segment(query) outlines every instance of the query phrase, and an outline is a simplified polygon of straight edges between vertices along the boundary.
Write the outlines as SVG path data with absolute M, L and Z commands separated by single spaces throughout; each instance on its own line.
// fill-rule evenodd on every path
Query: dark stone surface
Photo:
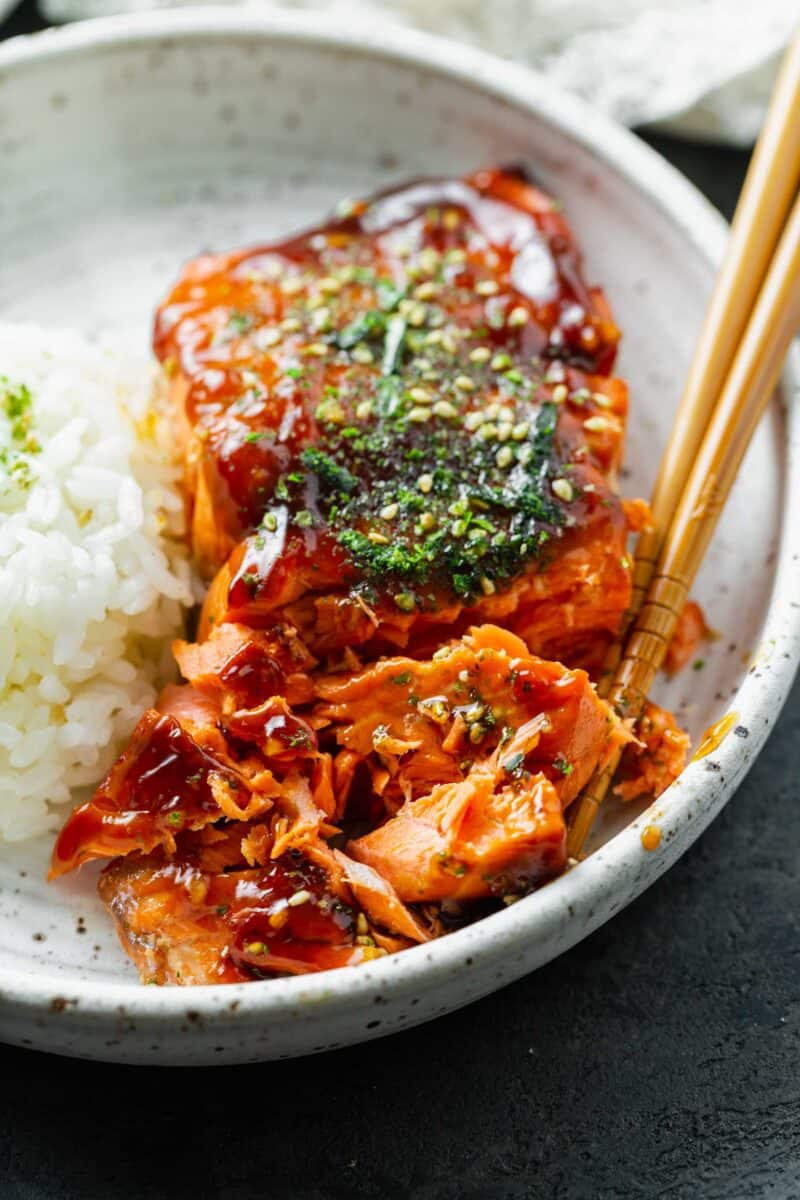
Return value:
M 109 1200 L 113 1196 L 301 1200 L 492 1200 L 668 1197 L 672 1200 L 800 1197 L 800 750 L 800 686 L 796 689 L 770 742 L 735 799 L 690 852 L 635 904 L 567 955 L 512 987 L 457 1014 L 381 1042 L 294 1063 L 185 1072 L 106 1067 L 0 1047 L 0 1197 L 4 1200 Z M 658 138 L 654 143 L 730 213 L 746 162 L 744 154 Z M 36 26 L 30 3 L 9 23 L 17 33 Z

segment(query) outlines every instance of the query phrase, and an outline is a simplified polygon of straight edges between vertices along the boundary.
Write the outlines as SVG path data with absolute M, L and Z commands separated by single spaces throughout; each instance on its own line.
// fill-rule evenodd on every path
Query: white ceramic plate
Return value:
M 416 35 L 335 29 L 314 18 L 264 16 L 252 12 L 184 11 L 91 23 L 10 43 L 0 50 L 0 312 L 4 317 L 77 324 L 89 332 L 112 327 L 144 340 L 154 306 L 187 256 L 272 237 L 323 215 L 337 199 L 415 175 L 460 173 L 483 164 L 523 162 L 563 202 L 586 253 L 588 276 L 604 284 L 626 336 L 620 369 L 633 385 L 627 494 L 647 495 L 725 236 L 723 223 L 689 184 L 637 140 L 570 99 L 554 95 L 530 74 L 472 51 Z M 235 1062 L 301 1054 L 384 1034 L 463 1005 L 550 960 L 621 909 L 675 860 L 730 798 L 774 722 L 795 671 L 800 633 L 798 530 L 782 518 L 790 488 L 797 502 L 799 421 L 776 402 L 755 439 L 696 590 L 721 638 L 705 653 L 706 667 L 660 689 L 659 698 L 676 707 L 695 738 L 724 712 L 735 710 L 737 728 L 711 757 L 695 763 L 648 812 L 609 812 L 589 860 L 536 895 L 447 939 L 369 964 L 313 977 L 195 990 L 140 987 L 95 896 L 92 871 L 53 887 L 43 882 L 48 842 L 6 847 L 0 855 L 0 1032 L 7 1040 L 74 1055 L 151 1063 Z M 656 853 L 642 849 L 644 825 L 658 824 L 663 838 Z

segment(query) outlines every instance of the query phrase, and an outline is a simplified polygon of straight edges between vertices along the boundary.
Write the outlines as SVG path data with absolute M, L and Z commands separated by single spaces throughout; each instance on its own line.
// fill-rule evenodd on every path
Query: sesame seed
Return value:
M 615 428 L 614 424 L 606 417 L 598 415 L 589 418 L 583 421 L 583 427 L 590 432 L 606 432 Z
M 461 221 L 461 215 L 457 209 L 448 209 L 444 214 L 442 223 L 447 230 L 451 232 L 455 231 L 458 227 Z
M 448 512 L 450 516 L 459 517 L 465 515 L 469 510 L 469 503 L 463 498 L 452 503 L 448 508 Z
M 599 407 L 608 408 L 613 408 L 613 400 L 605 394 L 598 392 L 591 393 L 591 398 Z
M 302 323 L 297 317 L 288 317 L 281 321 L 281 329 L 287 332 L 298 332 L 302 327 Z
M 530 426 L 528 422 L 519 422 L 513 426 L 511 433 L 513 440 L 518 441 L 523 441 L 529 435 Z
M 500 447 L 497 452 L 495 458 L 498 467 L 505 468 L 509 466 L 514 459 L 514 451 L 510 446 L 505 445 Z
M 317 287 L 321 292 L 329 294 L 335 294 L 340 293 L 342 285 L 339 279 L 332 277 L 322 277 L 317 282 Z
M 423 531 L 427 532 L 435 528 L 437 522 L 435 517 L 431 512 L 427 511 L 420 515 L 419 523 Z
M 467 521 L 463 519 L 458 519 L 451 524 L 451 532 L 455 538 L 461 538 L 465 533 L 467 529 Z
M 302 905 L 312 900 L 312 895 L 310 891 L 306 889 L 301 889 L 294 893 L 287 901 L 288 906 L 295 907 Z
M 432 364 L 428 359 L 422 358 L 417 358 L 412 361 L 412 369 L 420 373 L 421 373 L 431 370 Z
M 530 462 L 534 453 L 533 447 L 529 443 L 520 447 L 517 454 L 518 462 L 524 466 Z
M 409 396 L 416 404 L 430 404 L 434 398 L 428 389 L 420 386 L 413 386 L 409 391 Z
M 529 319 L 529 314 L 527 309 L 521 306 L 516 306 L 509 314 L 507 321 L 508 327 L 520 327 L 525 325 Z
M 358 343 L 351 351 L 351 356 L 354 361 L 361 364 L 368 364 L 374 362 L 374 356 L 370 348 L 363 343 Z
M 316 416 L 318 420 L 332 423 L 341 424 L 345 421 L 345 413 L 343 408 L 336 400 L 328 399 L 321 402 L 316 411 Z
M 423 474 L 418 478 L 417 485 L 419 490 L 426 494 L 432 490 L 433 484 L 433 476 L 430 474 Z
M 568 390 L 565 384 L 559 384 L 553 388 L 551 399 L 555 403 L 562 403 L 568 398 Z
M 465 415 L 463 423 L 465 428 L 470 432 L 477 430 L 484 422 L 486 418 L 483 412 L 478 410 L 472 410 Z
M 486 575 L 480 577 L 480 585 L 484 595 L 489 596 L 493 595 L 496 591 L 495 583 Z
M 458 351 L 458 345 L 455 337 L 452 331 L 445 330 L 442 335 L 441 344 L 446 353 L 453 355 Z
M 409 323 L 412 327 L 418 328 L 424 325 L 427 315 L 427 309 L 424 304 L 420 303 L 415 305 L 409 313 L 407 318 Z
M 431 274 L 436 271 L 441 260 L 441 254 L 432 247 L 425 247 L 420 253 L 418 257 L 419 265 L 424 272 Z
M 438 286 L 432 281 L 426 281 L 418 285 L 414 290 L 413 295 L 415 299 L 423 301 L 435 298 L 439 290 Z
M 476 388 L 476 384 L 468 375 L 461 374 L 456 377 L 454 382 L 456 387 L 460 390 L 468 392 L 474 391 Z
M 413 611 L 416 606 L 415 598 L 413 594 L 408 592 L 403 592 L 396 594 L 393 597 L 395 605 L 402 611 L 409 612 Z
M 324 306 L 326 302 L 326 297 L 317 292 L 309 296 L 306 303 L 309 310 L 316 310 Z
M 328 354 L 329 348 L 326 344 L 317 342 L 315 343 L 310 343 L 303 348 L 303 353 L 308 356 L 317 357 L 322 357 Z
M 450 710 L 445 700 L 437 697 L 420 701 L 419 708 L 423 715 L 440 724 L 446 723 L 450 717 Z M 443 657 L 447 656 L 447 649 Z
M 278 329 L 270 328 L 259 330 L 256 336 L 257 342 L 261 348 L 271 348 L 278 344 L 282 339 L 281 333 Z
M 365 935 L 368 933 L 369 926 L 364 912 L 360 912 L 357 918 L 356 925 L 358 934 Z
M 381 509 L 379 514 L 382 519 L 389 521 L 395 519 L 399 511 L 399 503 L 389 503 Z
M 486 422 L 480 427 L 479 434 L 482 440 L 489 441 L 493 440 L 497 434 L 497 426 L 492 422 Z
M 494 355 L 491 361 L 491 366 L 492 370 L 497 371 L 505 370 L 511 366 L 511 359 L 508 354 L 500 352 Z
M 485 407 L 484 412 L 486 418 L 493 421 L 497 419 L 500 413 L 500 405 L 496 403 L 491 403 Z
M 566 502 L 570 502 L 574 497 L 574 491 L 571 483 L 567 479 L 559 478 L 552 482 L 552 490 L 559 498 Z
M 372 413 L 372 403 L 368 398 L 358 403 L 355 412 L 356 418 L 360 420 L 366 420 Z
M 464 718 L 467 724 L 473 724 L 483 718 L 486 712 L 485 706 L 479 703 L 475 703 L 468 708 L 464 713 Z
M 302 279 L 298 276 L 291 276 L 283 280 L 281 285 L 281 289 L 285 295 L 296 295 L 304 289 L 305 285 Z
M 454 247 L 447 252 L 446 258 L 448 263 L 453 264 L 463 264 L 467 258 L 467 254 L 465 249 L 461 247 Z
M 499 292 L 499 286 L 495 280 L 489 279 L 479 281 L 475 286 L 474 291 L 481 296 L 493 296 Z
M 274 513 L 267 513 L 264 517 L 262 523 L 265 529 L 270 532 L 276 532 L 278 524 L 277 517 Z
M 435 415 L 442 418 L 452 419 L 458 416 L 458 410 L 451 402 L 442 400 L 435 403 L 432 410 Z
M 331 315 L 330 308 L 326 307 L 321 307 L 312 314 L 311 325 L 317 331 L 324 331 L 330 328 L 331 320 Z
M 469 359 L 475 363 L 483 363 L 488 362 L 491 357 L 491 350 L 487 347 L 477 347 L 470 352 Z
M 380 545 L 385 545 L 389 544 L 390 539 L 381 533 L 374 531 L 370 531 L 367 535 L 368 538 L 372 543 Z
M 443 338 L 443 331 L 440 329 L 432 329 L 426 336 L 425 343 L 429 345 L 436 345 L 441 343 Z
M 498 440 L 502 443 L 508 441 L 512 433 L 512 426 L 508 421 L 498 424 L 497 435 Z
M 470 726 L 469 733 L 469 740 L 474 744 L 479 743 L 485 735 L 487 729 L 481 723 L 477 722 Z
M 417 423 L 425 423 L 431 419 L 431 409 L 421 406 L 413 406 L 408 413 L 408 420 Z

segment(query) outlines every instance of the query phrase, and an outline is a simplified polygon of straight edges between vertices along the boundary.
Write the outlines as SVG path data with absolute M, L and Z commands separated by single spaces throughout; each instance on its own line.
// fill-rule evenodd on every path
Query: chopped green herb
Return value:
M 253 322 L 253 318 L 247 314 L 236 310 L 230 314 L 228 322 L 228 328 L 236 334 L 242 335 L 252 328 Z
M 522 772 L 525 756 L 523 752 L 516 752 L 503 762 L 503 768 L 506 773 L 514 777 L 519 778 Z
M 309 447 L 302 453 L 301 460 L 329 489 L 336 490 L 346 493 L 350 493 L 357 487 L 357 479 L 345 467 L 339 466 L 331 456 L 317 447 Z

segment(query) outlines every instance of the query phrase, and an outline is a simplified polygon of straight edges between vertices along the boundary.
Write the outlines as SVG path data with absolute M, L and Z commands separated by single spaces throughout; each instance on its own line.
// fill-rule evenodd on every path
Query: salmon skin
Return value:
M 627 386 L 612 374 L 619 334 L 601 290 L 585 283 L 574 238 L 559 206 L 515 171 L 486 170 L 458 180 L 422 180 L 343 207 L 327 224 L 280 242 L 192 261 L 155 315 L 154 347 L 170 383 L 174 427 L 184 467 L 192 551 L 209 584 L 195 639 L 173 645 L 183 682 L 167 687 L 93 797 L 70 814 L 56 842 L 50 873 L 54 878 L 94 858 L 107 861 L 98 888 L 144 981 L 164 984 L 231 983 L 352 965 L 420 943 L 541 886 L 565 868 L 565 810 L 596 770 L 624 745 L 620 793 L 628 798 L 665 787 L 682 767 L 686 742 L 669 715 L 652 708 L 640 740 L 597 695 L 591 680 L 631 598 L 627 535 L 648 522 L 646 504 L 620 499 L 617 483 L 627 412 Z

